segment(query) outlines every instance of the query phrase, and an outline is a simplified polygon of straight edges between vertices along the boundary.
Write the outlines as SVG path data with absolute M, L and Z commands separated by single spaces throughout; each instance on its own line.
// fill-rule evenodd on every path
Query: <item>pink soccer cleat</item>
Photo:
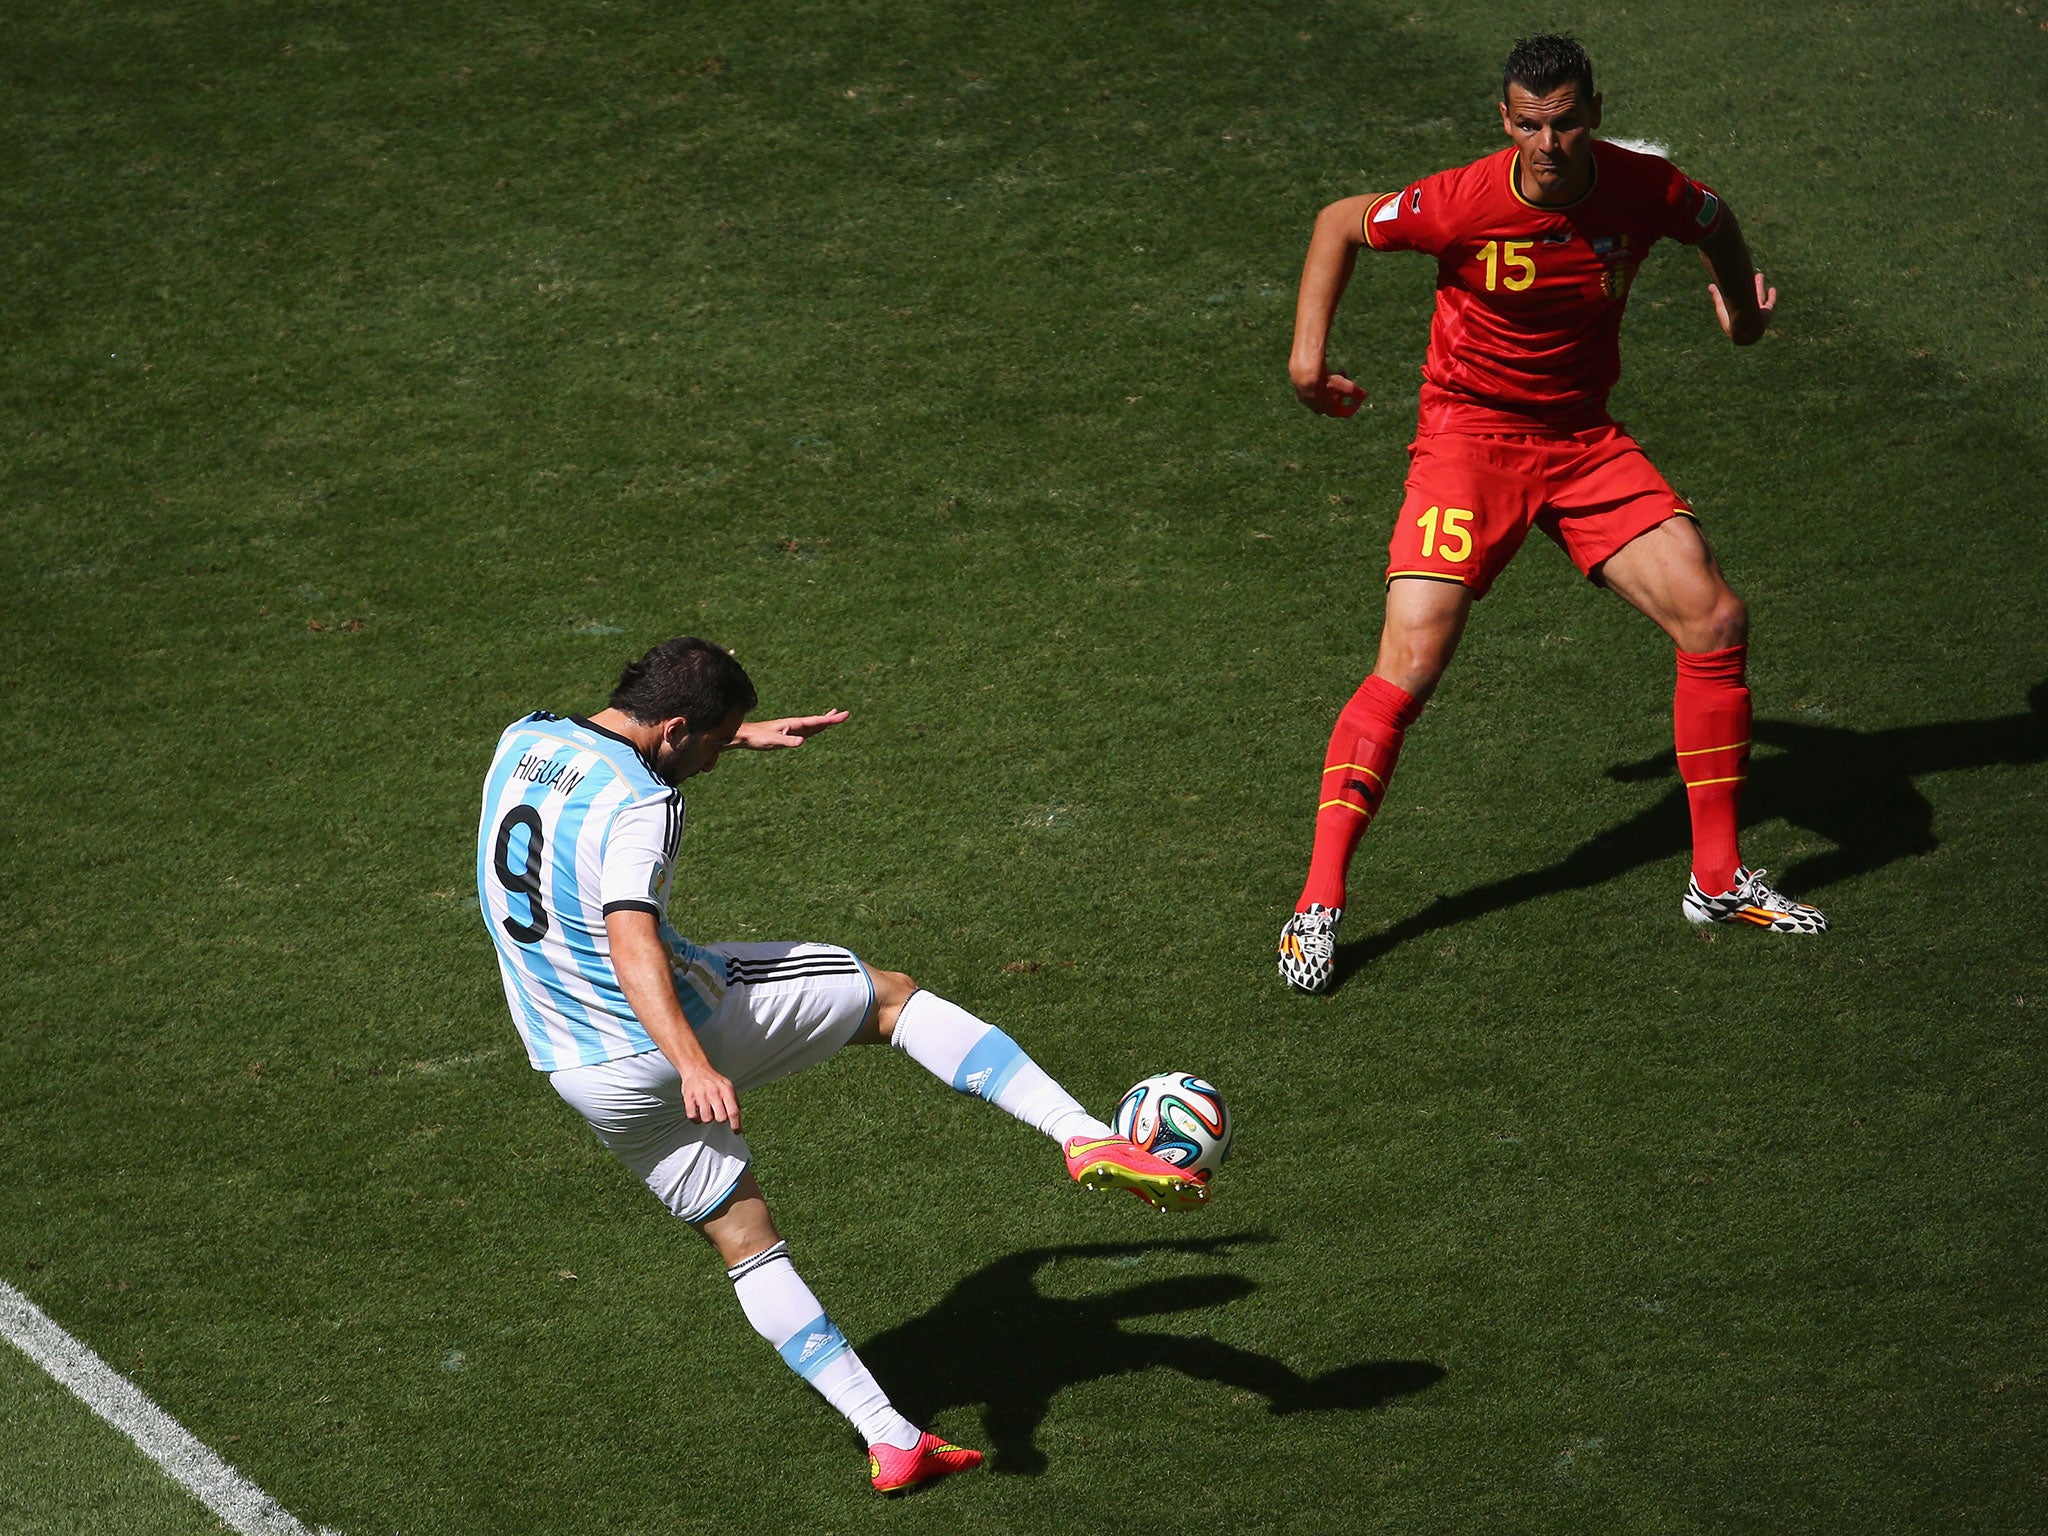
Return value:
M 885 1494 L 902 1492 L 922 1483 L 979 1467 L 983 1460 L 982 1452 L 953 1445 L 927 1430 L 914 1449 L 906 1450 L 882 1442 L 868 1446 L 870 1476 L 874 1487 Z
M 1171 1165 L 1120 1136 L 1104 1138 L 1076 1137 L 1065 1143 L 1064 1151 L 1070 1176 L 1088 1190 L 1123 1188 L 1160 1211 L 1195 1209 L 1205 1204 L 1210 1196 L 1203 1176 Z

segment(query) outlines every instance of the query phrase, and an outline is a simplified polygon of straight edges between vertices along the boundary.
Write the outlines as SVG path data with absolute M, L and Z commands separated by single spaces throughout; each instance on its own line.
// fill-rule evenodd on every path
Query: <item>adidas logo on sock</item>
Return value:
M 965 1081 L 967 1091 L 978 1096 L 993 1074 L 993 1068 L 984 1068 L 968 1075 Z
M 798 1361 L 799 1366 L 808 1360 L 818 1349 L 831 1342 L 833 1335 L 828 1332 L 816 1332 L 808 1336 Z

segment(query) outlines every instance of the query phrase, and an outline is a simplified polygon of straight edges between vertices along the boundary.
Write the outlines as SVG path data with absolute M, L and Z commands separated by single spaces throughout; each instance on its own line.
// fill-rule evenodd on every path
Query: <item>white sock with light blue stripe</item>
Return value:
M 894 1027 L 892 1043 L 953 1088 L 984 1099 L 1063 1144 L 1074 1136 L 1108 1137 L 1114 1132 L 1092 1116 L 1002 1031 L 952 1003 L 922 989 L 904 1003 Z
M 853 1424 L 865 1444 L 886 1443 L 907 1450 L 916 1448 L 922 1432 L 899 1414 L 796 1271 L 783 1242 L 728 1269 L 741 1306 L 750 1323 L 790 1366 Z

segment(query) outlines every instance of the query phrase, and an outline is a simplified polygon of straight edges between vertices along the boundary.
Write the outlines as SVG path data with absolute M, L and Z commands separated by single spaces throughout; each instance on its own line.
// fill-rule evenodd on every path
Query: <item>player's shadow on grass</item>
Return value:
M 1931 804 L 1913 782 L 1921 774 L 2048 761 L 2048 679 L 2029 690 L 2027 711 L 2004 716 L 1862 732 L 1797 721 L 1758 719 L 1752 730 L 1757 746 L 1781 749 L 1753 759 L 1743 800 L 1744 821 L 1757 823 L 1779 818 L 1824 837 L 1836 846 L 1773 873 L 1772 883 L 1796 897 L 1938 847 Z M 1526 901 L 1599 884 L 1692 848 L 1684 787 L 1675 781 L 1675 756 L 1668 751 L 1644 760 L 1610 767 L 1607 776 L 1626 783 L 1673 777 L 1670 792 L 1646 810 L 1589 840 L 1557 863 L 1444 897 L 1384 930 L 1338 949 L 1339 979 L 1404 943 Z M 1680 892 L 1671 893 L 1674 914 Z
M 1222 1237 L 1044 1248 L 1015 1253 L 967 1276 L 932 1310 L 861 1344 L 858 1350 L 909 1418 L 924 1423 L 946 1408 L 982 1404 L 994 1472 L 1036 1475 L 1047 1467 L 1034 1435 L 1058 1392 L 1081 1383 L 1160 1367 L 1263 1397 L 1271 1414 L 1332 1410 L 1368 1410 L 1431 1386 L 1446 1375 L 1444 1368 L 1426 1361 L 1371 1361 L 1305 1378 L 1278 1360 L 1200 1335 L 1149 1332 L 1124 1327 L 1127 1320 L 1218 1307 L 1256 1291 L 1253 1281 L 1234 1274 L 1182 1275 L 1074 1297 L 1047 1296 L 1035 1282 L 1047 1266 L 1082 1260 L 1137 1261 L 1164 1254 L 1214 1255 L 1267 1237 Z

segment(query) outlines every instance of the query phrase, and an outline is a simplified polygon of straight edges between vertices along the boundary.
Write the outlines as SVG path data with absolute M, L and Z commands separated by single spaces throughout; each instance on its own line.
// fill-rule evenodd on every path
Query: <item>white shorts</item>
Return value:
M 834 945 L 775 942 L 701 945 L 726 961 L 726 989 L 710 1020 L 695 1030 L 710 1062 L 741 1094 L 831 1057 L 860 1029 L 874 1001 L 873 981 L 852 952 Z M 561 1097 L 582 1114 L 598 1137 L 676 1216 L 694 1224 L 712 1215 L 730 1195 L 751 1160 L 745 1139 L 722 1121 L 706 1124 L 690 1121 L 682 1105 L 680 1080 L 675 1068 L 659 1050 L 552 1073 L 549 1080 Z

